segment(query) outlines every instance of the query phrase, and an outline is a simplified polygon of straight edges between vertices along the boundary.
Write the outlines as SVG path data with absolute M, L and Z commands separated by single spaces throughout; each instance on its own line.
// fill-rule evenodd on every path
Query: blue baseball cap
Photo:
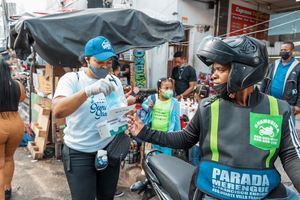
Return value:
M 96 58 L 96 59 L 100 61 L 104 61 L 112 57 L 117 57 L 113 48 L 109 40 L 106 38 L 102 36 L 98 36 L 88 41 L 85 46 L 85 56 L 92 57 L 92 56 Z

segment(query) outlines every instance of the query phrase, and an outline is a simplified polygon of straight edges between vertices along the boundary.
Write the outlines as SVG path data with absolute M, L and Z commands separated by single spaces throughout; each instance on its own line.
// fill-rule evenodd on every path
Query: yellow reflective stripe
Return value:
M 266 159 L 266 168 L 270 168 L 270 163 L 271 159 L 274 155 L 276 151 L 276 148 L 272 149 L 269 151 L 269 154 L 267 158 Z
M 279 109 L 277 100 L 273 97 L 272 96 L 268 96 L 269 102 L 270 111 L 270 115 L 273 115 L 278 116 L 279 114 Z M 276 151 L 276 148 L 269 150 L 269 154 L 267 158 L 266 159 L 266 168 L 269 168 L 270 167 L 270 163 L 271 159 L 274 155 Z
M 219 161 L 218 143 L 218 131 L 219 113 L 219 106 L 220 102 L 218 98 L 216 101 L 211 104 L 211 118 L 210 143 L 210 147 L 212 154 L 212 160 L 215 161 Z
M 271 96 L 268 96 L 269 98 L 270 111 L 270 115 L 274 115 L 277 116 L 279 115 L 279 111 L 277 99 Z

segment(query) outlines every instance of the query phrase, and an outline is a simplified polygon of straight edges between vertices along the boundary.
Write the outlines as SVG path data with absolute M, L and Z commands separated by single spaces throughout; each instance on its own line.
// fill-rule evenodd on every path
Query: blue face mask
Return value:
M 92 72 L 97 79 L 101 79 L 106 77 L 109 73 L 109 68 L 108 70 L 106 66 L 105 68 L 100 67 L 102 68 L 97 68 L 93 66 L 90 64 L 88 64 L 88 67 Z

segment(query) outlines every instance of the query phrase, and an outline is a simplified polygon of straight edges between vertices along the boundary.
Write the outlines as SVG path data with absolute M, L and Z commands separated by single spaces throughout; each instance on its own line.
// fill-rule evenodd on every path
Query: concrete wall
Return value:
M 26 12 L 45 12 L 47 8 L 47 1 L 39 0 L 7 0 L 8 4 L 9 2 L 13 2 L 16 3 L 17 7 L 16 10 L 17 14 L 22 14 Z
M 196 53 L 199 45 L 204 36 L 213 35 L 214 14 L 215 10 L 208 8 L 208 4 L 191 0 L 180 0 L 178 3 L 178 11 L 179 21 L 182 17 L 186 16 L 188 19 L 185 24 L 191 26 L 190 32 L 189 55 L 189 64 L 194 67 L 198 75 L 200 71 L 207 72 L 209 69 L 197 58 Z M 200 27 L 209 24 L 210 28 L 208 32 L 204 32 Z
M 150 50 L 146 51 L 146 68 L 147 86 L 150 88 L 156 88 L 156 84 L 159 79 L 167 76 L 167 71 L 168 57 L 166 56 L 158 56 L 161 55 L 166 55 L 168 52 L 168 42 L 164 44 Z
M 179 0 L 178 3 L 178 19 L 181 20 L 183 16 L 189 17 L 187 23 L 183 23 L 189 25 L 194 26 L 198 24 L 207 24 L 212 25 L 213 23 L 214 9 L 208 9 L 208 4 L 206 3 L 199 2 L 192 0 Z
M 204 33 L 198 32 L 194 29 L 192 29 L 193 39 L 194 42 L 191 44 L 190 45 L 190 53 L 192 49 L 193 50 L 193 54 L 192 57 L 193 61 L 192 63 L 196 71 L 196 72 L 198 76 L 199 72 L 209 73 L 211 71 L 209 67 L 208 67 L 203 63 L 200 60 L 197 56 L 196 54 L 200 43 L 204 37 L 209 35 L 213 35 L 213 29 L 212 29 L 209 31 Z
M 67 1 L 65 6 L 67 9 L 74 10 L 78 10 L 85 9 L 87 8 L 87 4 L 88 4 L 87 0 L 70 0 L 68 1 Z
M 70 10 L 77 10 L 86 9 L 87 7 L 87 0 L 65 0 L 65 9 Z M 55 12 L 61 10 L 61 6 L 57 0 L 47 0 L 47 11 L 51 12 Z
M 161 20 L 177 20 L 177 16 L 176 13 L 178 13 L 178 0 L 133 0 L 132 5 L 132 7 L 138 10 L 140 10 L 144 12 L 150 16 Z

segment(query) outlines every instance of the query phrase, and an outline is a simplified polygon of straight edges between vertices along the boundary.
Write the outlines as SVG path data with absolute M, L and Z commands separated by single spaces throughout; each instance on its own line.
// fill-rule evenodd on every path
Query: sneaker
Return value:
M 115 193 L 114 197 L 116 198 L 121 197 L 124 195 L 124 192 L 120 191 L 117 190 Z
M 11 199 L 11 195 L 12 191 L 10 188 L 9 190 L 5 190 L 5 200 L 10 200 Z

